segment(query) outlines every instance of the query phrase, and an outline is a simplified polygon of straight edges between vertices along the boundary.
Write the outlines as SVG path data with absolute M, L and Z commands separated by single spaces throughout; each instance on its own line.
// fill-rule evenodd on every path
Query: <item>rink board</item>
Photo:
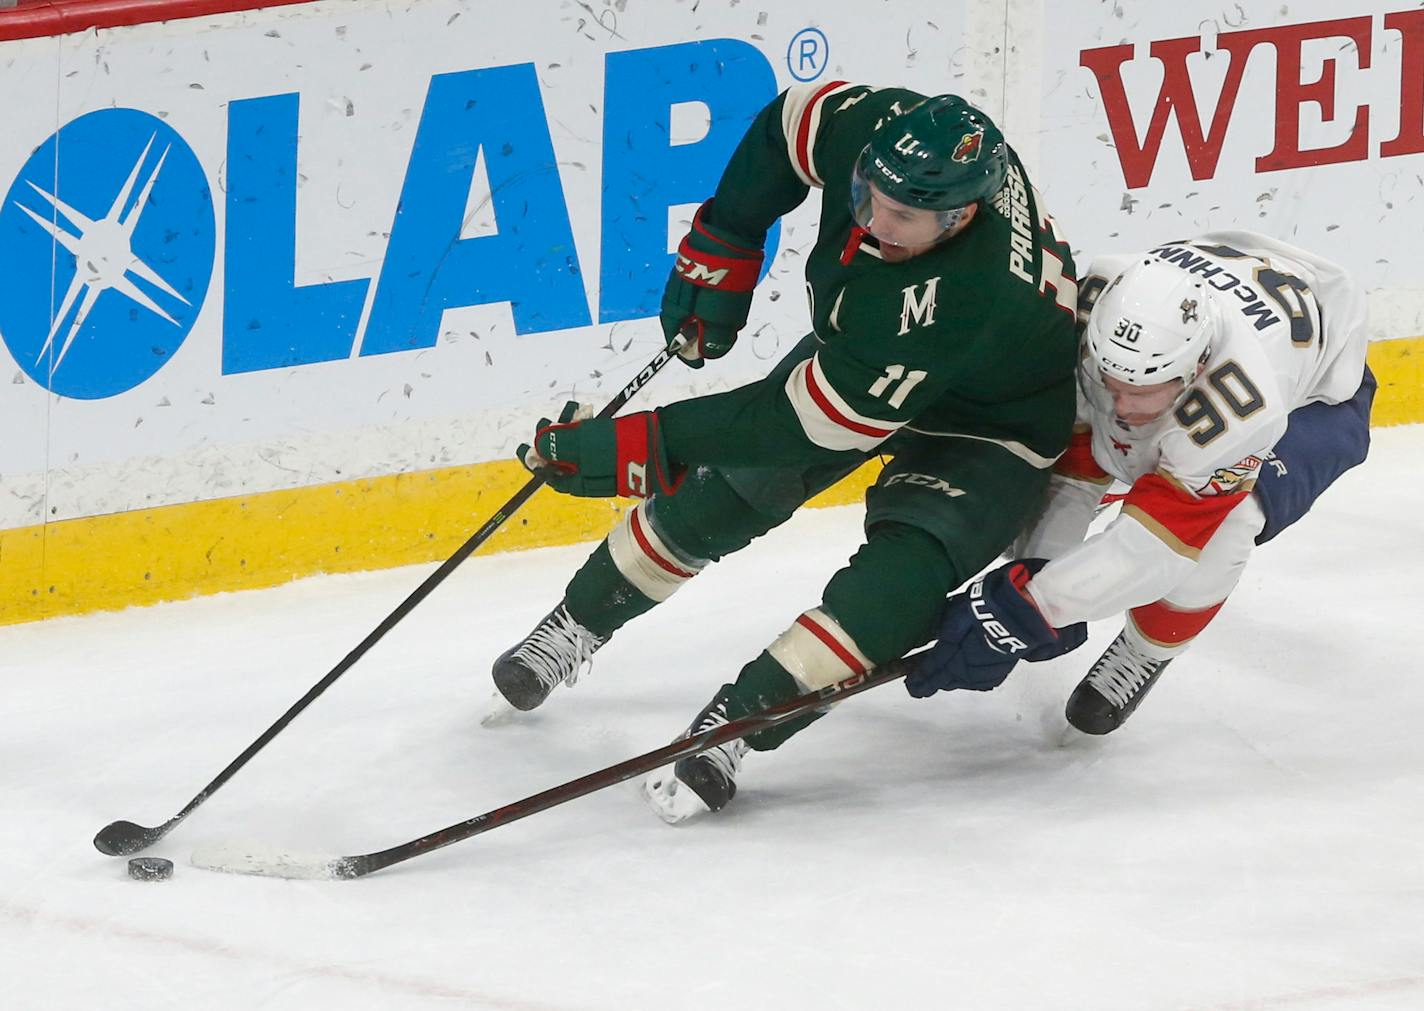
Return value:
M 570 397 L 603 403 L 661 344 L 655 313 L 674 244 L 754 112 L 782 87 L 845 78 L 964 93 L 999 118 L 1082 256 L 1219 227 L 1252 227 L 1325 252 L 1349 266 L 1370 294 L 1380 425 L 1424 421 L 1417 334 L 1424 333 L 1424 252 L 1411 236 L 1424 191 L 1424 12 L 1351 3 L 1245 4 L 1242 23 L 1205 21 L 1173 9 L 1121 3 L 1106 20 L 1098 3 L 905 0 L 867 20 L 850 7 L 535 2 L 491 23 L 459 0 L 285 3 L 254 10 L 236 0 L 73 0 L 0 12 L 0 91 L 34 98 L 9 107 L 0 175 L 0 387 L 0 624 L 276 583 L 299 576 L 446 558 L 524 479 L 508 458 L 533 421 Z M 814 198 L 774 229 L 751 328 L 715 369 L 668 369 L 635 407 L 726 389 L 762 375 L 805 331 L 801 268 L 814 237 Z M 132 246 L 150 277 L 88 303 L 73 247 L 79 218 L 122 217 L 142 205 Z M 596 538 L 615 520 L 616 507 L 540 494 L 487 548 L 505 550 Z M 856 500 L 868 476 L 830 493 L 834 501 Z M 1151 125 L 1166 95 L 1177 109 L 1162 131 Z M 1180 111 L 1188 93 L 1198 108 L 1196 127 Z M 131 199 L 152 184 L 151 204 Z
M 149 604 L 211 593 L 273 586 L 307 575 L 358 571 L 442 560 L 450 555 L 528 480 L 529 474 L 512 460 L 86 518 L 0 532 L 0 625 L 55 616 Z M 627 501 L 578 499 L 542 490 L 479 550 L 484 553 L 560 545 L 602 538 L 620 517 Z M 810 502 L 812 507 L 855 502 L 879 469 L 870 464 Z
M 307 575 L 355 571 L 443 560 L 523 485 L 529 475 L 511 460 L 72 520 L 0 533 L 0 624 L 147 604 L 210 593 L 272 586 Z M 627 502 L 577 499 L 543 490 L 482 547 L 481 552 L 517 550 L 595 540 L 612 528 Z M 1421 421 L 1424 410 L 1424 338 L 1372 343 L 1369 360 L 1381 383 L 1372 418 L 1376 426 Z M 857 502 L 880 468 L 873 462 L 810 502 L 811 507 Z

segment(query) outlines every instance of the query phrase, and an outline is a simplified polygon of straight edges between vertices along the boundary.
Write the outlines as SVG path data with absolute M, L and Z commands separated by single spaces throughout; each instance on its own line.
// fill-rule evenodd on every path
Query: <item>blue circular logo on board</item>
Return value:
M 154 375 L 178 349 L 192 329 L 207 293 L 216 254 L 214 208 L 206 175 L 188 144 L 161 119 L 133 109 L 110 109 L 87 114 L 67 124 L 32 153 L 0 205 L 0 258 L 7 266 L 0 274 L 0 337 L 25 374 L 53 393 L 76 399 L 103 399 L 131 389 Z
M 797 81 L 807 82 L 822 76 L 829 64 L 829 44 L 825 34 L 818 29 L 809 27 L 801 30 L 792 38 L 787 50 L 786 59 L 789 72 Z

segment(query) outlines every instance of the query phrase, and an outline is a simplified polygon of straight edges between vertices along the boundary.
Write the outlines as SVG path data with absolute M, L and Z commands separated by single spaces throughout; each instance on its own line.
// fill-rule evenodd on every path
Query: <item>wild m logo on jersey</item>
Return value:
M 952 160 L 959 163 L 969 163 L 977 160 L 981 151 L 984 132 L 981 128 L 972 132 L 964 134 L 958 143 L 951 156 Z
M 936 294 L 940 276 L 935 276 L 925 282 L 923 295 L 917 295 L 917 286 L 913 285 L 903 288 L 904 297 L 901 318 L 901 324 L 898 334 L 902 336 L 908 333 L 912 319 L 918 326 L 933 326 L 936 306 Z

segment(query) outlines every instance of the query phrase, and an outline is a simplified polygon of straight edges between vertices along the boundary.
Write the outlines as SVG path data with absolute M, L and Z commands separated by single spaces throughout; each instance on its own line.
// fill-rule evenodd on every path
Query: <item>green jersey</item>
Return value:
M 874 131 L 925 98 L 914 91 L 835 83 L 789 88 L 760 113 L 725 170 L 707 220 L 752 239 L 763 238 L 773 221 L 802 202 L 813 186 L 824 189 L 818 237 L 805 266 L 816 345 L 790 372 L 724 393 L 670 405 L 659 411 L 668 454 L 676 462 L 720 466 L 778 466 L 870 453 L 898 431 L 992 440 L 1039 467 L 1047 467 L 1065 448 L 1074 418 L 1076 280 L 1072 257 L 1018 158 L 1010 149 L 1007 184 L 960 233 L 916 257 L 891 263 L 852 217 L 850 191 L 854 162 Z

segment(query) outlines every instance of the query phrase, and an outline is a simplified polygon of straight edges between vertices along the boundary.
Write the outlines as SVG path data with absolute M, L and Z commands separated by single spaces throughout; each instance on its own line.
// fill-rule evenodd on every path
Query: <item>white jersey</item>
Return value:
M 1221 323 L 1208 360 L 1175 409 L 1149 425 L 1132 428 L 1118 421 L 1087 360 L 1080 381 L 1078 432 L 1056 471 L 1046 512 L 1020 542 L 1019 555 L 1055 558 L 1030 584 L 1034 598 L 1055 627 L 1104 616 L 1163 597 L 1189 573 L 1199 553 L 1227 515 L 1247 495 L 1293 410 L 1310 402 L 1339 403 L 1356 394 L 1362 378 L 1366 347 L 1365 295 L 1337 265 L 1277 240 L 1247 232 L 1214 232 L 1188 241 L 1163 244 L 1145 253 L 1203 280 Z M 1099 292 L 1141 254 L 1121 254 L 1098 257 L 1080 285 L 1083 319 Z M 1104 490 L 1115 479 L 1131 486 L 1121 516 L 1103 533 L 1079 545 Z

